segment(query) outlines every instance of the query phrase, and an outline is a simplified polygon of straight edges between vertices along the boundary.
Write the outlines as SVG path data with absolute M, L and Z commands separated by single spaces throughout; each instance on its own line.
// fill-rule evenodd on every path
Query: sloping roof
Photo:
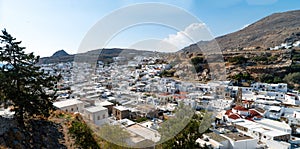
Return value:
M 238 105 L 233 108 L 234 110 L 243 111 L 247 111 L 249 110 L 244 107 L 239 105 Z
M 237 114 L 232 113 L 232 114 L 229 115 L 228 118 L 236 120 L 236 119 L 240 119 L 241 117 Z
M 231 108 L 229 111 L 228 109 L 225 113 L 225 115 L 230 115 L 232 112 Z
M 261 115 L 257 110 L 253 109 L 249 109 L 250 116 L 261 116 Z

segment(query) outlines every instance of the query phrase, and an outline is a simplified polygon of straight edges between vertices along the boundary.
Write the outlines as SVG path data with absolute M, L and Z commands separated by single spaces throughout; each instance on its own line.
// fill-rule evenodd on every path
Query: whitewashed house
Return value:
M 276 120 L 280 120 L 281 116 L 283 116 L 284 112 L 285 112 L 285 108 L 284 107 L 274 106 L 269 106 L 269 108 L 265 114 L 265 117 L 268 118 Z
M 240 120 L 234 123 L 235 127 L 239 130 L 238 131 L 248 135 L 261 141 L 262 142 L 267 142 L 267 140 L 286 141 L 290 139 L 290 133 L 288 132 L 286 132 L 276 129 L 254 122 L 247 120 L 243 119 L 245 120 Z
M 86 118 L 87 118 L 95 124 L 97 125 L 101 125 L 105 124 L 108 120 L 108 109 L 104 107 L 100 106 L 90 106 L 92 107 L 88 107 L 84 109 L 84 114 Z
M 253 90 L 262 91 L 269 91 L 278 92 L 282 92 L 286 93 L 287 91 L 287 84 L 285 83 L 272 84 L 264 83 L 257 82 L 253 84 L 251 84 L 251 88 L 252 86 Z
M 219 134 L 213 132 L 209 133 L 203 134 L 203 141 L 198 140 L 197 143 L 199 143 L 199 145 L 203 147 L 202 143 L 206 144 L 212 148 L 221 149 L 241 149 L 239 148 L 248 149 L 256 149 L 257 147 L 257 145 L 258 139 L 256 139 L 247 135 L 240 133 L 231 133 L 233 132 L 223 134 Z
M 294 118 L 299 119 L 300 119 L 300 110 L 297 111 L 296 109 L 294 112 Z
M 291 94 L 287 93 L 289 94 L 285 94 L 284 98 L 285 96 L 283 103 L 293 105 L 299 105 L 300 103 L 300 102 L 297 95 Z
M 78 112 L 83 113 L 84 104 L 85 103 L 77 99 L 69 99 L 71 100 L 58 101 L 53 103 L 54 106 L 59 109 L 63 111 L 70 112 Z
M 284 122 L 280 122 L 278 121 L 265 118 L 264 119 L 256 120 L 255 122 L 259 123 L 260 124 L 265 127 L 280 131 L 285 132 L 289 134 L 293 133 L 292 132 L 292 130 L 290 126 Z

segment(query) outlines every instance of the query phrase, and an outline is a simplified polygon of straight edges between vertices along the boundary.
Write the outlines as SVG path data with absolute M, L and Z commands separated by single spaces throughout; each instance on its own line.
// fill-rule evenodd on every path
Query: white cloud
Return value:
M 184 31 L 180 31 L 175 34 L 172 34 L 162 40 L 163 42 L 167 42 L 175 46 L 179 49 L 181 49 L 189 45 L 197 42 L 203 40 L 209 40 L 213 39 L 213 37 L 210 33 L 208 29 L 205 24 L 206 23 L 195 23 L 191 24 L 187 27 L 186 27 Z

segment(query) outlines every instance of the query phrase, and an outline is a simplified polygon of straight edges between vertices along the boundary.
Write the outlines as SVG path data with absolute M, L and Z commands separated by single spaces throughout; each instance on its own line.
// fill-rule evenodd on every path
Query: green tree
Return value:
M 160 128 L 159 131 L 162 136 L 160 137 L 162 137 L 160 143 L 162 144 L 157 145 L 157 148 L 168 148 L 166 149 L 184 148 L 188 149 L 193 148 L 197 148 L 196 140 L 206 131 L 207 131 L 210 126 L 212 121 L 211 114 L 207 112 L 198 114 L 194 114 L 194 112 L 189 110 L 190 109 L 185 109 L 185 107 L 183 107 L 183 108 L 176 112 L 176 118 L 170 119 L 163 123 Z M 181 129 L 180 132 L 175 131 L 173 130 L 178 130 Z
M 91 129 L 84 121 L 80 115 L 76 115 L 74 119 L 73 118 L 71 122 L 71 126 L 69 129 L 69 133 L 75 138 L 75 142 L 79 147 L 89 149 L 87 148 L 98 149 L 100 148 L 98 144 L 94 138 L 93 133 Z
M 273 82 L 276 83 L 282 83 L 283 82 L 281 78 L 277 76 L 275 76 Z
M 287 83 L 292 87 L 295 88 L 296 86 L 296 89 L 298 85 L 299 87 L 300 81 L 300 72 L 296 72 L 294 73 L 290 73 L 285 76 L 283 80 Z
M 246 72 L 247 73 L 239 73 L 233 76 L 232 75 L 232 79 L 239 81 L 244 80 L 253 80 L 250 74 Z
M 259 81 L 262 82 L 268 83 L 272 83 L 274 79 L 274 76 L 270 74 L 263 74 L 259 77 Z
M 204 58 L 202 57 L 195 57 L 191 59 L 191 63 L 194 65 L 196 65 L 204 63 Z
M 52 103 L 55 99 L 55 92 L 51 93 L 52 94 L 47 93 L 47 89 L 52 89 L 54 85 L 58 78 L 53 76 L 50 76 L 43 71 L 39 71 L 41 70 L 36 65 L 40 57 L 36 57 L 33 53 L 26 54 L 24 51 L 25 47 L 20 47 L 21 41 L 18 41 L 13 37 L 4 29 L 2 31 L 2 35 L 0 35 L 0 41 L 1 45 L 0 50 L 0 63 L 4 64 L 1 68 L 0 76 L 0 83 L 1 81 L 0 90 L 1 98 L 4 103 L 10 102 L 13 106 L 13 111 L 15 111 L 15 116 L 21 126 L 25 126 L 24 123 L 24 119 L 34 116 L 42 116 L 47 117 L 49 116 L 49 112 L 53 107 Z

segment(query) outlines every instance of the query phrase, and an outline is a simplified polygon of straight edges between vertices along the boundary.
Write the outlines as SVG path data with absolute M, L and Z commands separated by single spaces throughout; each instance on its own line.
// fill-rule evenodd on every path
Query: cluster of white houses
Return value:
M 273 84 L 261 83 L 257 82 L 248 87 L 243 87 L 233 86 L 230 81 L 217 81 L 206 83 L 207 84 L 186 82 L 170 78 L 164 78 L 159 75 L 164 70 L 170 68 L 169 64 L 155 63 L 159 57 L 137 56 L 134 60 L 130 61 L 126 64 L 119 65 L 118 61 L 123 58 L 115 58 L 115 62 L 109 65 L 105 65 L 99 61 L 94 73 L 87 75 L 92 69 L 90 65 L 66 63 L 62 64 L 42 66 L 42 68 L 54 74 L 59 72 L 63 76 L 63 80 L 58 85 L 62 90 L 58 92 L 59 96 L 59 101 L 55 102 L 54 106 L 66 112 L 77 112 L 83 115 L 87 119 L 95 124 L 100 126 L 106 123 L 114 125 L 117 124 L 122 125 L 139 139 L 133 139 L 134 144 L 148 140 L 158 143 L 160 135 L 157 130 L 164 121 L 166 119 L 176 115 L 174 112 L 181 102 L 194 109 L 199 110 L 204 109 L 215 112 L 216 120 L 212 125 L 211 132 L 205 134 L 196 141 L 201 145 L 209 145 L 215 148 L 243 148 L 272 147 L 289 148 L 300 143 L 295 135 L 300 134 L 300 111 L 299 104 L 300 94 L 295 91 L 289 90 L 287 84 L 283 83 Z M 75 71 L 76 78 L 72 75 Z

